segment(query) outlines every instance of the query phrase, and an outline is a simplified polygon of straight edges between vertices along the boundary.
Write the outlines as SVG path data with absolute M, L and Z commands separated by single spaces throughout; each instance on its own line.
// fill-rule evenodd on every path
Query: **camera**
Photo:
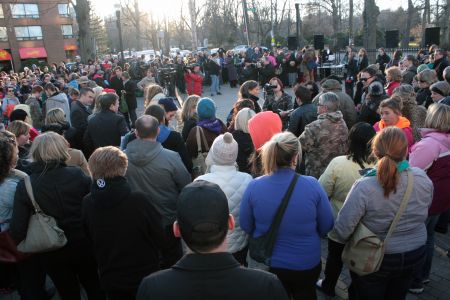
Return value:
M 275 89 L 279 86 L 275 85 L 271 85 L 268 83 L 263 86 L 263 88 L 264 90 L 267 95 L 271 95 L 274 94 L 274 89 Z

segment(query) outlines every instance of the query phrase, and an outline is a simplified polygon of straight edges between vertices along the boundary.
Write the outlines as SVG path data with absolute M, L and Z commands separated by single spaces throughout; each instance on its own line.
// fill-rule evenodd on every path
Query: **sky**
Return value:
M 178 18 L 180 13 L 180 6 L 183 1 L 184 5 L 183 10 L 187 15 L 187 0 L 139 0 L 140 8 L 143 11 L 152 11 L 162 19 L 165 15 L 169 18 Z M 116 9 L 113 4 L 119 4 L 121 0 L 92 0 L 96 14 L 102 17 L 113 15 Z M 376 0 L 377 5 L 379 6 L 381 10 L 388 9 L 392 9 L 394 10 L 400 6 L 407 7 L 407 0 Z M 134 0 L 128 0 L 131 4 Z M 293 7 L 294 5 L 294 1 L 291 1 Z M 127 0 L 122 0 L 122 2 L 126 2 Z M 213 0 L 205 0 L 208 1 L 215 1 Z

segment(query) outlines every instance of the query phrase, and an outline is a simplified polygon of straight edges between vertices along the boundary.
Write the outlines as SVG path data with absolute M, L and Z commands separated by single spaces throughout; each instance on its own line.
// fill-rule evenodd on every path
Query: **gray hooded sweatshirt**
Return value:
M 137 139 L 128 144 L 126 151 L 125 150 L 129 162 L 126 177 L 132 190 L 142 192 L 148 195 L 151 202 L 161 214 L 163 225 L 166 226 L 170 225 L 176 220 L 176 204 L 178 196 L 184 186 L 191 182 L 191 177 L 184 165 L 178 153 L 163 148 L 160 142 Z
M 68 99 L 65 93 L 61 92 L 57 92 L 59 93 L 53 95 L 47 99 L 45 103 L 46 109 L 46 113 L 52 109 L 57 108 L 59 108 L 63 110 L 65 114 L 65 118 L 68 123 L 71 124 L 70 117 L 70 108 Z

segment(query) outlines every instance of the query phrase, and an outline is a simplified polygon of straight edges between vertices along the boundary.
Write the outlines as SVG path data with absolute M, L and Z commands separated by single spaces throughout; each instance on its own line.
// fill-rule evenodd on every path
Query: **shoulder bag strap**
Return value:
M 201 137 L 203 142 L 205 146 L 205 152 L 209 152 L 209 146 L 205 136 L 204 133 L 203 129 L 200 126 Z
M 395 217 L 389 229 L 384 241 L 385 242 L 387 241 L 395 229 L 397 224 L 399 221 L 408 203 L 412 192 L 414 179 L 413 176 L 412 171 L 408 169 L 407 173 L 408 177 L 408 182 L 405 194 L 404 195 L 398 211 L 397 212 Z
M 36 213 L 41 212 L 43 211 L 41 209 L 35 200 L 32 188 L 31 181 L 29 176 L 28 176 L 24 178 L 25 185 L 27 193 L 32 203 Z
M 300 174 L 295 173 L 293 178 L 282 200 L 272 221 L 272 223 L 268 230 L 267 235 L 269 235 L 269 241 L 268 245 L 267 254 L 271 255 L 273 250 L 273 246 L 274 246 L 278 230 L 282 220 L 284 214 L 287 207 L 298 178 Z
M 200 130 L 201 130 L 200 126 L 196 126 L 196 136 L 197 146 L 198 154 L 201 153 L 202 153 L 202 147 L 201 143 Z

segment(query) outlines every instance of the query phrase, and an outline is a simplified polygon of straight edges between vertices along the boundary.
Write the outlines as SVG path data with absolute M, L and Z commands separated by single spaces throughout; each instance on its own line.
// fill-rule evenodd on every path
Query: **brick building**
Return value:
M 63 61 L 74 56 L 77 50 L 77 40 L 74 34 L 75 30 L 75 20 L 68 0 L 48 0 L 44 1 L 36 0 L 0 0 L 0 69 L 9 69 L 12 65 L 17 72 L 23 66 L 32 62 L 50 63 Z

